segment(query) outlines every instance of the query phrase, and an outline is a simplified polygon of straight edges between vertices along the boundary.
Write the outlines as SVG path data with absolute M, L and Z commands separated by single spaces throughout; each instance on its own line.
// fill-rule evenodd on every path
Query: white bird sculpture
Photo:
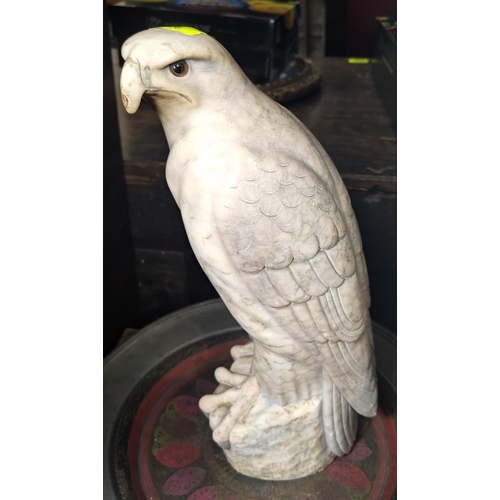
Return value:
M 143 95 L 160 116 L 170 150 L 166 167 L 167 183 L 179 207 L 189 240 L 200 264 L 236 320 L 246 331 L 253 342 L 231 349 L 235 361 L 229 370 L 220 366 L 214 374 L 220 384 L 214 394 L 202 397 L 200 406 L 210 420 L 214 440 L 223 448 L 230 463 L 241 473 L 263 479 L 293 479 L 320 471 L 336 457 L 350 452 L 356 436 L 357 414 L 372 418 L 377 411 L 377 387 L 370 316 L 368 278 L 358 227 L 346 189 L 331 159 L 310 131 L 290 112 L 266 96 L 251 83 L 228 52 L 213 38 L 193 28 L 156 28 L 135 34 L 124 43 L 121 53 L 125 61 L 121 77 L 121 95 L 127 112 L 136 113 Z

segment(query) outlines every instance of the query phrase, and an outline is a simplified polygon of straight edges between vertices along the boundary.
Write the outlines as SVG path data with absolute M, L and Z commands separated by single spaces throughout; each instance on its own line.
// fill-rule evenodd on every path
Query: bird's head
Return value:
M 140 32 L 129 38 L 122 46 L 122 55 L 125 61 L 120 82 L 122 101 L 127 112 L 135 114 L 144 95 L 152 103 L 161 117 L 162 112 L 179 116 L 198 107 L 211 97 L 222 96 L 245 82 L 246 77 L 230 55 L 215 39 L 193 28 L 174 28 L 166 27 L 152 29 Z

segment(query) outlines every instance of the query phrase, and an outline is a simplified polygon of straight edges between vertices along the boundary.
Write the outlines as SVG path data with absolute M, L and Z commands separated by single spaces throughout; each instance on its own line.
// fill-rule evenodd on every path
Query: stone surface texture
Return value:
M 213 394 L 202 397 L 200 407 L 210 420 L 214 440 L 223 448 L 229 461 L 240 473 L 263 479 L 294 479 L 322 470 L 336 457 L 348 453 L 354 444 L 358 413 L 372 418 L 377 411 L 377 388 L 369 305 L 368 277 L 358 228 L 346 189 L 335 167 L 315 137 L 291 113 L 267 97 L 251 83 L 224 48 L 207 34 L 190 34 L 158 28 L 135 34 L 121 48 L 125 62 L 121 77 L 122 102 L 129 113 L 137 111 L 143 97 L 154 107 L 164 128 L 170 150 L 166 170 L 167 182 L 179 207 L 190 243 L 201 265 L 236 320 L 248 332 L 252 342 L 232 349 L 233 363 L 229 369 L 220 366 L 214 374 L 220 384 Z

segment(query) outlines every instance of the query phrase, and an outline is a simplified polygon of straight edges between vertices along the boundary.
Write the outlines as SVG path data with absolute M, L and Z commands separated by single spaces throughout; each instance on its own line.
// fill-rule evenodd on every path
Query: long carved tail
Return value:
M 329 451 L 338 456 L 348 454 L 354 443 L 356 436 L 358 415 L 334 384 L 330 376 L 324 370 L 322 391 L 323 399 L 323 406 L 322 410 L 324 429 Z

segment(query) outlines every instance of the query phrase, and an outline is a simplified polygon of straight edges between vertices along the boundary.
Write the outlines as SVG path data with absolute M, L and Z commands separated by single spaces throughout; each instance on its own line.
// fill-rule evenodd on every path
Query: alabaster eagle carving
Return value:
M 128 113 L 136 112 L 143 96 L 154 107 L 164 127 L 170 150 L 166 168 L 167 182 L 179 207 L 189 240 L 200 264 L 236 320 L 247 331 L 253 342 L 231 350 L 235 361 L 230 369 L 218 368 L 215 374 L 220 385 L 213 395 L 203 397 L 199 406 L 209 416 L 214 438 L 226 451 L 231 463 L 241 472 L 258 477 L 287 479 L 315 472 L 351 449 L 356 435 L 357 413 L 371 418 L 377 411 L 377 390 L 369 305 L 368 279 L 359 231 L 345 186 L 329 156 L 308 129 L 295 116 L 255 88 L 226 50 L 211 37 L 196 30 L 159 28 L 137 33 L 123 44 L 122 54 L 125 61 L 121 78 L 122 101 Z M 297 428 L 299 417 L 310 423 L 303 429 Z M 264 463 L 272 456 L 273 464 Z

